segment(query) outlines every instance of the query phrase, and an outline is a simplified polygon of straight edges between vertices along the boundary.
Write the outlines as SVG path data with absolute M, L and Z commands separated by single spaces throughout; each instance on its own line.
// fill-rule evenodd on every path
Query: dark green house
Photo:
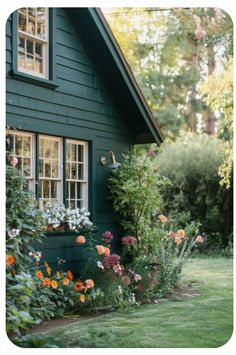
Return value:
M 112 158 L 111 151 L 115 154 L 116 160 L 122 163 L 122 154 L 127 153 L 134 144 L 155 142 L 159 145 L 163 138 L 142 94 L 101 11 L 95 8 L 21 8 L 9 17 L 6 27 L 6 65 L 7 95 L 6 116 L 7 134 L 10 139 L 12 155 L 18 158 L 18 167 L 27 177 L 30 187 L 39 201 L 39 205 L 43 207 L 47 201 L 60 202 L 72 209 L 84 207 L 90 211 L 92 221 L 97 227 L 97 235 L 98 241 L 103 231 L 110 230 L 114 236 L 114 249 L 119 242 L 119 222 L 112 210 L 112 204 L 108 198 L 107 177 L 111 170 Z M 51 233 L 39 247 L 48 263 L 56 263 L 57 257 L 66 259 L 73 271 L 78 267 L 78 247 L 75 242 L 75 234 Z

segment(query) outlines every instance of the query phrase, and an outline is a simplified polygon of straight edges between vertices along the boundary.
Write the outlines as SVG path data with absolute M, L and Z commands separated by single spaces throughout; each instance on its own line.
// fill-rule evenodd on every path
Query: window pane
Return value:
M 18 159 L 17 168 L 22 174 L 22 158 L 20 157 L 16 158 Z
M 35 17 L 36 13 L 36 8 L 33 8 L 29 7 L 28 10 L 28 14 L 31 19 Z
M 27 55 L 27 59 L 26 66 L 28 70 L 33 71 L 34 69 L 34 61 L 33 56 L 32 56 L 28 54 Z
M 43 160 L 41 159 L 39 159 L 39 177 L 43 177 L 44 176 L 43 171 Z
M 53 161 L 51 162 L 52 166 L 52 176 L 50 177 L 54 178 L 58 178 L 58 163 L 57 161 Z
M 39 180 L 39 198 L 42 198 L 43 194 L 43 180 Z
M 31 138 L 29 137 L 23 137 L 23 155 L 26 156 L 30 156 L 31 144 Z
M 45 8 L 37 8 L 37 36 L 41 37 L 42 38 L 46 37 L 45 36 Z
M 31 54 L 32 56 L 34 52 L 33 49 L 33 41 L 29 40 L 27 40 L 27 53 Z
M 76 201 L 70 201 L 70 207 L 71 209 L 75 209 L 76 207 Z
M 44 180 L 44 185 L 43 198 L 49 198 L 49 180 Z
M 71 178 L 73 179 L 77 179 L 77 164 L 75 163 L 71 163 Z
M 34 35 L 35 35 L 35 21 L 33 21 L 29 19 L 28 22 L 28 33 Z
M 66 178 L 69 179 L 70 177 L 70 164 L 68 163 L 66 163 Z
M 53 181 L 52 179 L 51 184 L 51 198 L 57 198 L 57 181 Z
M 42 49 L 43 45 L 41 43 L 35 42 L 35 54 L 40 57 L 42 57 Z
M 43 71 L 42 66 L 42 61 L 41 59 L 36 57 L 35 60 L 35 72 L 40 73 L 44 72 Z
M 22 13 L 22 11 L 19 11 L 18 24 L 18 29 L 22 31 L 26 32 L 26 14 Z
M 70 160 L 70 144 L 68 143 L 66 143 L 66 159 L 67 161 Z
M 74 182 L 70 182 L 70 199 L 75 199 L 76 197 L 75 189 L 76 183 Z
M 44 140 L 43 139 L 39 139 L 39 157 L 44 157 Z
M 19 37 L 18 46 L 18 50 L 24 52 L 25 50 L 25 39 L 21 37 Z
M 51 176 L 50 167 L 50 160 L 45 160 L 44 163 L 45 172 L 44 177 L 50 177 Z
M 30 169 L 31 171 L 30 166 L 30 159 L 28 158 L 24 158 L 23 161 L 23 172 L 25 176 L 30 176 L 31 174 Z
M 71 144 L 71 160 L 73 161 L 77 161 L 76 152 L 77 145 L 73 144 Z
M 82 199 L 82 184 L 81 183 L 77 183 L 77 199 Z
M 25 68 L 25 54 L 20 52 L 18 52 L 18 67 L 23 68 Z
M 78 178 L 79 180 L 83 180 L 84 178 L 84 165 L 82 164 L 78 164 Z
M 16 135 L 15 138 L 15 154 L 18 155 L 22 155 L 22 137 Z
M 7 135 L 7 140 L 6 138 L 7 144 L 7 148 L 5 148 L 13 154 L 13 139 L 14 141 L 13 135 L 9 135 L 11 134 Z
M 58 155 L 59 151 L 58 146 L 58 141 L 53 141 L 51 142 L 52 146 L 52 158 L 54 159 L 58 159 Z
M 82 145 L 78 145 L 78 160 L 79 162 L 83 162 L 84 160 L 84 153 L 83 155 L 84 147 Z
M 50 158 L 51 154 L 50 143 L 50 141 L 45 139 L 44 141 L 45 149 L 45 155 L 44 153 L 45 158 Z

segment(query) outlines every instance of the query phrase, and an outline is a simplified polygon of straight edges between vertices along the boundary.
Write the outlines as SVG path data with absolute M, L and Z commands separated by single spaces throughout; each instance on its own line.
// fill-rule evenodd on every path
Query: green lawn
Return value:
M 233 313 L 232 308 L 233 304 L 232 297 L 232 280 L 233 264 L 232 259 L 222 258 L 196 258 L 190 260 L 184 268 L 182 280 L 185 284 L 191 285 L 194 290 L 201 294 L 195 298 L 181 299 L 175 296 L 161 303 L 145 305 L 126 311 L 115 312 L 93 319 L 78 322 L 68 326 L 62 327 L 50 332 L 53 338 L 58 338 L 64 343 L 65 347 L 106 348 L 183 348 L 218 347 L 224 344 L 230 339 L 232 332 Z

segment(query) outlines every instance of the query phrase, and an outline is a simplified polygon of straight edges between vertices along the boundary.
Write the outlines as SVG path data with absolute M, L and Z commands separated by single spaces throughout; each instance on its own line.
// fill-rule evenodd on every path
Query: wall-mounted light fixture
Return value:
M 115 156 L 113 152 L 114 151 L 110 151 L 112 159 L 112 164 L 108 166 L 109 168 L 113 169 L 117 169 L 121 164 L 122 163 L 116 162 L 116 160 Z

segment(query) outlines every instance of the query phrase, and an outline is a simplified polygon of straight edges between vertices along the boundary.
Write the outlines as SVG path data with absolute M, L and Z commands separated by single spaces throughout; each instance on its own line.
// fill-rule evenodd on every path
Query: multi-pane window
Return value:
M 66 206 L 72 209 L 85 207 L 88 208 L 88 142 L 67 139 L 63 140 L 62 138 L 52 136 L 32 134 L 30 133 L 10 130 L 7 132 L 8 148 L 11 156 L 19 159 L 16 168 L 28 178 L 30 189 L 35 192 L 39 200 L 39 204 L 42 209 L 48 201 L 59 203 L 64 202 Z M 63 159 L 63 149 L 66 153 Z M 63 175 L 65 179 L 63 182 Z M 63 202 L 63 196 L 65 199 Z
M 25 175 L 29 183 L 30 188 L 33 188 L 34 171 L 33 146 L 33 140 L 34 136 L 32 134 L 15 132 L 16 131 L 9 131 L 7 134 L 8 148 L 12 157 L 16 157 L 18 161 L 17 167 L 21 173 Z
M 67 189 L 67 193 L 66 197 L 68 206 L 73 209 L 79 207 L 80 208 L 87 205 L 86 197 L 87 197 L 86 191 L 87 175 L 87 165 L 85 164 L 87 160 L 87 146 L 85 142 L 81 142 L 70 140 L 66 140 L 66 175 Z
M 48 66 L 48 9 L 43 7 L 33 8 L 22 8 L 18 10 L 18 70 L 35 75 L 40 77 L 47 78 Z
M 42 207 L 49 201 L 56 202 L 60 202 L 61 198 L 60 193 L 61 189 L 60 188 L 62 177 L 62 156 L 61 139 L 53 137 L 43 136 L 39 135 L 39 153 L 38 162 L 39 184 L 39 202 Z

